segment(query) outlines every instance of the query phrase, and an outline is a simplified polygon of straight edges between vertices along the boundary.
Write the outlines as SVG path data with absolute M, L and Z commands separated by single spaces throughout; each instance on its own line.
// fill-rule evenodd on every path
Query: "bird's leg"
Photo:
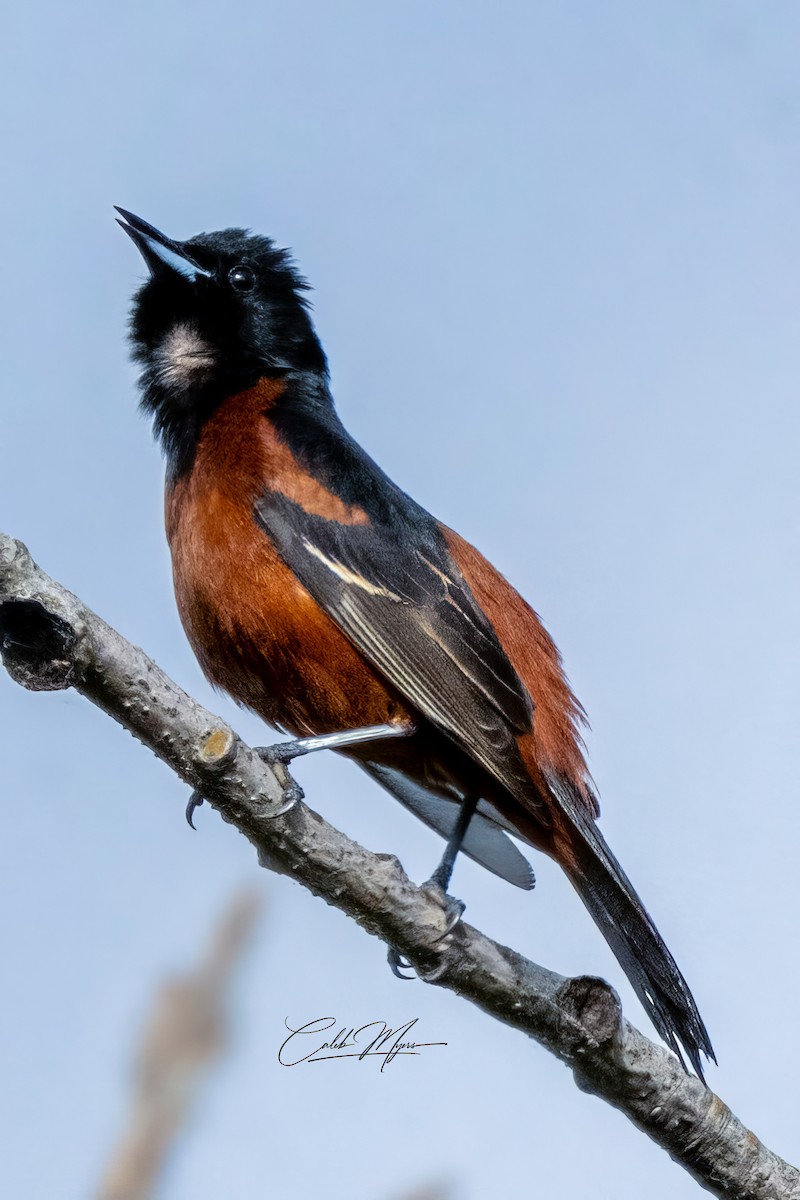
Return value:
M 477 797 L 465 797 L 460 806 L 456 822 L 448 840 L 441 861 L 427 883 L 437 885 L 446 895 L 457 855 L 462 845 L 477 804 Z
M 386 723 L 340 732 L 300 738 L 266 747 L 254 747 L 255 751 L 263 761 L 272 764 L 279 763 L 286 764 L 298 757 L 324 749 L 338 749 L 348 746 L 391 738 L 407 737 L 414 733 L 416 727 L 411 723 Z
M 347 746 L 392 738 L 408 737 L 417 729 L 411 722 L 403 723 L 387 723 L 334 733 L 304 737 L 266 747 L 254 747 L 254 752 L 267 764 L 287 764 L 296 758 L 324 749 L 337 749 Z M 203 796 L 196 789 L 191 795 L 186 810 L 186 819 L 194 830 L 193 814 L 204 802 Z M 299 788 L 295 787 L 286 805 L 281 805 L 271 816 L 279 816 L 288 811 L 301 796 Z
M 449 886 L 457 854 L 461 848 L 478 801 L 478 797 L 465 797 L 461 804 L 454 827 L 447 842 L 441 861 L 424 887 L 435 889 L 442 893 L 445 908 L 446 922 L 445 929 L 436 940 L 441 941 L 453 930 L 460 920 L 465 907 L 463 902 L 449 895 L 447 890 Z M 391 947 L 387 956 L 391 970 L 398 978 L 407 979 L 412 977 L 402 972 L 411 966 Z M 432 972 L 422 977 L 426 982 L 434 982 L 444 971 L 445 963 Z

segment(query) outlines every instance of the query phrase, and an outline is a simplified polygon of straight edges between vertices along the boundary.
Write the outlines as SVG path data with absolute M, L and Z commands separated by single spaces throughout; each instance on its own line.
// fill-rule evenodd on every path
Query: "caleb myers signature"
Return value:
M 290 1025 L 287 1018 L 284 1023 L 291 1032 L 278 1051 L 278 1062 L 287 1068 L 306 1062 L 315 1062 L 344 1058 L 355 1058 L 362 1061 L 372 1056 L 382 1058 L 380 1072 L 399 1055 L 418 1055 L 423 1047 L 446 1046 L 446 1042 L 418 1042 L 404 1039 L 419 1019 L 414 1018 L 401 1027 L 393 1030 L 382 1021 L 374 1021 L 357 1028 L 340 1027 L 330 1040 L 320 1041 L 320 1036 L 337 1025 L 336 1017 L 322 1017 L 310 1021 L 296 1028 Z

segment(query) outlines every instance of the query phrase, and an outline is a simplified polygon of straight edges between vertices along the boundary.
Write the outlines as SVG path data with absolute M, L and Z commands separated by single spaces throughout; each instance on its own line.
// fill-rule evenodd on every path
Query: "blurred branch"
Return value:
M 617 994 L 603 981 L 586 977 L 569 980 L 531 962 L 462 922 L 444 942 L 439 941 L 446 918 L 435 893 L 413 886 L 394 855 L 367 852 L 299 801 L 286 813 L 286 797 L 296 786 L 282 767 L 269 768 L 233 731 L 179 688 L 150 659 L 39 569 L 21 544 L 0 533 L 0 644 L 6 669 L 19 684 L 38 691 L 72 686 L 131 731 L 253 843 L 262 865 L 291 876 L 404 954 L 421 973 L 443 966 L 435 982 L 470 1000 L 490 1015 L 532 1037 L 572 1068 L 578 1086 L 620 1109 L 714 1195 L 742 1200 L 800 1200 L 800 1172 L 766 1148 L 701 1081 L 684 1073 L 674 1056 L 623 1020 Z
M 127 1126 L 97 1193 L 97 1200 L 148 1200 L 153 1196 L 168 1155 L 191 1113 L 193 1102 L 212 1065 L 226 1052 L 228 1037 L 228 1019 L 226 1005 L 231 978 L 256 919 L 260 905 L 254 893 L 244 893 L 233 900 L 215 932 L 204 960 L 193 973 L 167 980 L 156 995 L 134 1065 L 132 1106 Z
M 451 1200 L 452 1192 L 449 1186 L 441 1185 L 427 1186 L 421 1189 L 417 1189 L 409 1193 L 405 1193 L 403 1197 L 398 1197 L 398 1200 Z

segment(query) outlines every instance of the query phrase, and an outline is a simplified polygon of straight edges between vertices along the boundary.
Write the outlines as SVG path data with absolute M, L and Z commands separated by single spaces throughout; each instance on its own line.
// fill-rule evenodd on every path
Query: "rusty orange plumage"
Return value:
M 169 483 L 165 499 L 166 529 L 172 557 L 174 585 L 180 616 L 196 656 L 210 681 L 256 712 L 271 725 L 299 736 L 379 723 L 408 716 L 399 696 L 377 677 L 334 622 L 309 595 L 253 520 L 253 509 L 267 479 L 273 479 L 280 491 L 322 516 L 359 523 L 366 519 L 352 506 L 347 506 L 300 468 L 270 425 L 267 412 L 284 385 L 263 379 L 251 390 L 226 400 L 204 427 L 191 473 Z

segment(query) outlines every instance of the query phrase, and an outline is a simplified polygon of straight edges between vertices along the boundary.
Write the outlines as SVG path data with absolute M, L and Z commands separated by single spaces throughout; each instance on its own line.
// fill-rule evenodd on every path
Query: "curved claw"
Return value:
M 436 943 L 443 942 L 459 924 L 466 906 L 463 901 L 445 894 L 444 901 L 446 924 L 443 932 L 433 939 Z M 434 969 L 426 973 L 418 973 L 418 977 L 422 982 L 431 984 L 437 982 L 446 972 L 449 966 L 447 948 L 443 947 L 440 956 L 440 962 Z
M 446 973 L 449 964 L 445 955 L 443 954 L 439 965 L 431 971 L 424 974 L 417 974 L 420 981 L 431 984 L 437 982 Z
M 395 949 L 390 947 L 387 953 L 387 960 L 393 974 L 399 979 L 406 981 L 413 979 L 414 975 L 404 974 L 404 970 L 414 970 L 411 966 Z
M 446 923 L 444 931 L 433 940 L 438 942 L 444 940 L 457 926 L 461 920 L 466 906 L 464 902 L 452 896 L 445 895 L 445 906 Z
M 461 920 L 466 907 L 465 902 L 445 892 L 435 875 L 421 886 L 426 891 L 433 894 L 437 902 L 441 904 L 445 915 L 445 927 L 442 933 L 433 938 L 434 942 L 442 941 L 454 930 Z
M 204 802 L 204 797 L 195 789 L 190 797 L 185 810 L 186 819 L 190 827 L 194 830 L 196 830 L 193 820 L 194 813 Z
M 286 789 L 286 798 L 282 804 L 277 807 L 273 812 L 259 814 L 262 819 L 273 819 L 284 815 L 297 805 L 298 800 L 302 799 L 304 794 L 300 787 Z
M 442 951 L 440 963 L 430 972 L 420 973 L 394 949 L 390 948 L 387 954 L 388 963 L 394 975 L 398 978 L 408 980 L 416 977 L 426 983 L 435 983 L 444 975 L 448 968 L 448 963 L 445 947 Z M 440 886 L 434 879 L 433 886 L 440 893 L 446 919 L 444 931 L 434 938 L 433 942 L 441 942 L 448 937 L 460 922 L 466 906 L 464 902 L 443 892 Z M 403 974 L 408 969 L 414 974 Z

